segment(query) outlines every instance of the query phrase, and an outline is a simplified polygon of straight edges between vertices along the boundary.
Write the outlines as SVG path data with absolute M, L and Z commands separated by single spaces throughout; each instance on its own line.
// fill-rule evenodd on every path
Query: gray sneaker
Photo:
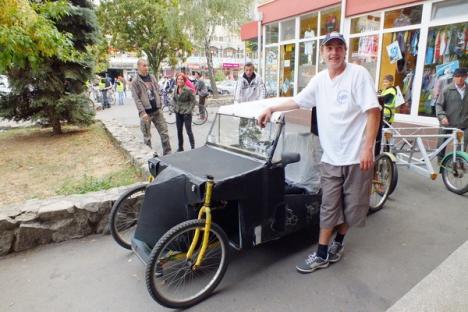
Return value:
M 344 250 L 344 248 L 343 244 L 333 241 L 331 245 L 328 249 L 328 259 L 330 263 L 335 263 L 339 261 L 340 261 L 341 258 Z
M 323 258 L 317 256 L 316 253 L 312 253 L 314 254 L 307 255 L 309 256 L 302 262 L 296 266 L 297 271 L 301 273 L 310 273 L 318 269 L 324 268 L 328 267 L 329 263 L 328 257 L 327 259 L 323 259 Z

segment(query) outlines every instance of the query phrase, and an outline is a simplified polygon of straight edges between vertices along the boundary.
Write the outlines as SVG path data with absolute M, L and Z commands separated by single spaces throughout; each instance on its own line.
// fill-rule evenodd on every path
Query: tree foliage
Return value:
M 56 57 L 60 59 L 70 59 L 72 56 L 73 46 L 69 34 L 59 32 L 53 23 L 67 14 L 68 8 L 66 1 L 46 2 L 36 2 L 32 4 L 26 0 L 0 0 L 0 46 L 0 72 L 4 72 L 13 67 L 18 68 L 23 68 L 29 66 L 35 69 L 44 57 Z
M 87 125 L 91 123 L 94 113 L 90 109 L 87 98 L 84 94 L 86 81 L 93 75 L 94 58 L 92 47 L 97 42 L 98 34 L 97 21 L 93 6 L 88 0 L 71 0 L 62 3 L 56 7 L 54 3 L 46 1 L 34 1 L 28 8 L 25 2 L 21 2 L 27 13 L 47 19 L 46 24 L 53 28 L 52 32 L 56 38 L 66 38 L 70 45 L 67 57 L 62 58 L 60 53 L 50 54 L 40 52 L 37 57 L 31 56 L 27 50 L 19 61 L 15 59 L 6 72 L 13 92 L 0 98 L 0 117 L 13 120 L 40 120 L 53 127 L 53 133 L 61 134 L 61 122 L 65 121 L 74 124 Z M 36 48 L 41 52 L 41 43 L 36 44 L 32 41 L 32 49 Z
M 102 0 L 98 12 L 98 18 L 101 26 L 102 32 L 111 36 L 111 46 L 124 51 L 135 51 L 139 52 L 143 51 L 146 55 L 150 66 L 157 75 L 162 61 L 167 60 L 173 63 L 177 55 L 181 55 L 185 52 L 191 50 L 191 45 L 187 38 L 187 35 L 183 33 L 181 25 L 181 17 L 178 10 L 179 0 Z
M 251 0 L 238 0 L 234 1 L 218 0 L 193 0 L 185 4 L 180 8 L 183 12 L 185 23 L 190 31 L 190 35 L 198 47 L 203 47 L 205 51 L 205 55 L 207 59 L 208 72 L 213 90 L 217 95 L 217 91 L 213 72 L 213 63 L 210 49 L 212 40 L 215 34 L 216 26 L 221 26 L 228 30 L 239 33 L 241 24 L 247 19 L 252 2 Z

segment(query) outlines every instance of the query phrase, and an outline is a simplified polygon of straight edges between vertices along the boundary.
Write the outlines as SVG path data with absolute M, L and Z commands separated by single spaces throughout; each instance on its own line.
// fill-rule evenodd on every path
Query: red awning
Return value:
M 258 23 L 257 21 L 253 21 L 242 25 L 241 28 L 241 40 L 244 41 L 257 38 L 258 36 Z

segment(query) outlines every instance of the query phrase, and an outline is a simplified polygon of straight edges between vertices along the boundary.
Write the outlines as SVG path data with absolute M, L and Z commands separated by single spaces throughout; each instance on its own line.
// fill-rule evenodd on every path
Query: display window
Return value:
M 295 38 L 295 20 L 294 19 L 290 20 L 281 22 L 281 33 L 280 40 L 283 41 L 291 40 Z
M 278 81 L 277 82 L 278 75 L 278 47 L 265 48 L 265 84 L 267 92 L 267 97 L 277 97 Z
M 266 44 L 269 44 L 278 43 L 279 27 L 278 23 L 272 23 L 274 24 L 269 24 L 265 26 L 265 38 Z
M 294 79 L 295 57 L 295 44 L 288 44 L 280 46 L 280 65 L 279 88 L 279 96 L 294 96 Z
M 370 36 L 364 36 L 350 39 L 349 48 L 349 62 L 361 65 L 365 67 L 369 72 L 374 80 L 376 79 L 376 73 L 378 54 L 378 49 L 379 35 L 372 35 Z
M 423 5 L 417 5 L 419 6 L 408 7 L 400 9 L 392 10 L 385 12 L 384 21 L 384 29 L 391 28 L 402 27 L 411 25 L 420 24 L 421 22 Z
M 418 112 L 419 116 L 430 116 L 435 117 L 435 104 L 443 89 L 452 82 L 453 73 L 456 68 L 463 67 L 468 68 L 468 23 L 457 23 L 459 24 L 446 25 L 434 27 L 430 27 L 428 32 L 427 45 L 424 63 L 424 68 Z
M 298 92 L 305 88 L 312 77 L 316 74 L 317 66 L 316 62 L 317 40 L 313 40 L 311 41 L 303 42 L 299 44 L 299 55 L 298 78 Z
M 391 75 L 394 79 L 394 86 L 399 86 L 405 100 L 405 103 L 397 108 L 397 113 L 404 114 L 410 114 L 411 111 L 413 88 L 418 53 L 420 30 L 415 30 L 405 31 L 399 32 L 387 33 L 383 35 L 381 54 L 381 62 L 379 79 L 379 86 L 382 86 L 384 76 Z
M 317 12 L 303 16 L 301 16 L 300 21 L 300 38 L 303 39 L 307 39 L 316 37 L 319 34 L 317 33 L 318 27 L 318 12 Z
M 320 12 L 321 16 L 320 29 L 320 35 L 324 35 L 331 32 L 335 31 L 339 32 L 340 28 L 341 14 L 341 7 L 339 6 L 340 7 L 335 7 L 323 10 Z
M 375 14 L 371 14 L 354 18 L 351 19 L 351 27 L 350 34 L 365 33 L 374 31 L 378 31 L 380 28 L 381 15 L 382 14 L 379 13 Z

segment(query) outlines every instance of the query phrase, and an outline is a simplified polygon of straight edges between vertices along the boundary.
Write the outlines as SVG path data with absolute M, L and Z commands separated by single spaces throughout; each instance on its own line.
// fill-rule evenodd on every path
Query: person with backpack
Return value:
M 396 109 L 396 103 L 397 91 L 393 84 L 394 83 L 394 79 L 392 75 L 385 75 L 383 79 L 383 85 L 384 89 L 379 96 L 383 96 L 384 108 L 384 116 L 388 123 L 391 124 L 395 121 L 394 120 Z

